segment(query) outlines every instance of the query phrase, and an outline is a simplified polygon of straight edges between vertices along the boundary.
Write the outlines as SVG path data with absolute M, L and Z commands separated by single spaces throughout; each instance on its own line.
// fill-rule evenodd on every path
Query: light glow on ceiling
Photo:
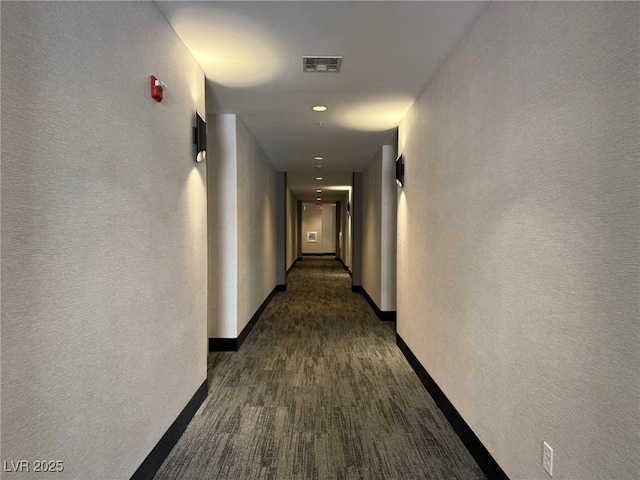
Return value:
M 324 178 L 322 177 L 316 177 L 316 180 L 321 180 Z
M 179 9 L 170 21 L 178 35 L 189 49 L 205 72 L 206 77 L 216 83 L 229 87 L 252 87 L 265 84 L 274 79 L 280 70 L 282 63 L 282 55 L 273 38 L 272 34 L 256 23 L 247 18 L 221 10 L 216 10 L 196 5 Z M 257 68 L 256 59 L 259 59 L 259 68 Z
M 390 97 L 356 105 L 341 107 L 340 111 L 335 113 L 337 122 L 344 127 L 361 131 L 384 131 L 396 128 L 414 101 L 413 97 L 406 95 L 396 95 Z
M 313 158 L 316 160 L 323 160 L 324 158 L 325 157 L 317 156 Z
M 327 107 L 323 105 L 317 105 L 312 107 L 312 110 L 318 112 L 323 112 L 328 110 L 328 107 Z
M 325 191 L 326 190 L 339 191 L 343 191 L 347 190 L 350 191 L 352 187 L 350 186 L 352 185 L 334 185 L 332 186 L 324 186 Z

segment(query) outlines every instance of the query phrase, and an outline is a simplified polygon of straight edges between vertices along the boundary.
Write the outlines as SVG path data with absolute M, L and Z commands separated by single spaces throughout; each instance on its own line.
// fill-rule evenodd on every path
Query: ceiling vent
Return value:
M 340 70 L 342 60 L 342 56 L 303 56 L 303 72 L 330 73 L 338 73 Z

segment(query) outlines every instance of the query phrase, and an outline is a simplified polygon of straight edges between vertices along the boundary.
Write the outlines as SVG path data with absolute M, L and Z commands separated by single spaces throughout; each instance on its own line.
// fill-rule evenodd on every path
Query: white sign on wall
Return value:
M 307 232 L 307 242 L 310 243 L 317 243 L 317 232 Z

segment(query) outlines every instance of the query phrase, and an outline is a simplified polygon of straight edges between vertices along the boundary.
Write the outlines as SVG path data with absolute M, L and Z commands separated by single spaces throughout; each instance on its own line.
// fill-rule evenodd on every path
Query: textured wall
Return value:
M 323 253 L 322 249 L 323 227 L 322 211 L 316 209 L 314 204 L 303 204 L 301 232 L 302 238 L 302 254 L 319 254 Z M 307 242 L 307 232 L 317 232 L 317 242 Z
M 363 208 L 362 269 L 362 287 L 380 309 L 382 296 L 381 291 L 382 276 L 381 272 L 382 212 L 382 151 L 380 147 L 374 156 L 369 162 L 362 175 L 363 195 Z
M 238 261 L 238 309 L 237 330 L 239 334 L 276 285 L 276 171 L 241 121 L 237 118 L 237 205 L 238 245 L 237 249 Z
M 210 255 L 209 278 L 209 338 L 236 338 L 276 285 L 276 171 L 262 152 L 250 133 L 235 114 L 209 114 L 208 128 L 210 141 L 209 165 L 214 174 L 209 176 L 209 243 Z
M 362 270 L 362 286 L 381 311 L 394 311 L 396 307 L 396 219 L 397 189 L 395 181 L 395 146 L 386 145 L 380 147 L 363 172 L 363 227 L 362 250 L 363 259 Z
M 351 262 L 349 265 L 352 276 L 352 286 L 362 286 L 362 274 L 363 252 L 362 247 L 363 243 L 363 183 L 362 179 L 363 175 L 361 172 L 354 172 L 352 178 L 351 205 L 350 225 L 351 245 L 350 256 Z
M 336 243 L 335 239 L 336 231 L 336 215 L 335 204 L 324 203 L 322 213 L 323 234 L 322 239 L 322 253 L 336 253 Z
M 317 210 L 314 203 L 303 203 L 301 234 L 302 234 L 302 254 L 311 254 L 335 253 L 335 231 L 336 225 L 335 204 L 331 204 L 325 203 L 322 210 Z M 307 232 L 317 231 L 317 243 L 312 243 L 307 241 Z
M 286 263 L 287 251 L 287 219 L 288 215 L 287 206 L 287 176 L 285 172 L 276 172 L 276 202 L 275 206 L 276 218 L 276 271 L 276 281 L 277 285 L 286 285 L 286 271 L 287 267 Z
M 345 192 L 342 197 L 340 201 L 340 224 L 337 228 L 342 235 L 339 257 L 348 268 L 349 238 L 348 240 L 347 227 L 349 219 L 347 212 L 347 203 L 349 199 L 349 195 L 348 192 Z
M 634 479 L 639 477 L 639 271 L 639 55 L 639 3 L 543 3 L 491 3 L 401 122 L 399 144 L 406 157 L 406 183 L 398 202 L 398 332 L 506 472 L 513 479 L 548 479 L 541 466 L 542 442 L 547 440 L 555 451 L 554 479 Z
M 343 236 L 343 254 L 342 260 L 351 272 L 352 254 L 352 220 L 351 213 L 347 212 L 347 206 L 353 202 L 353 194 L 351 189 L 346 194 L 341 204 L 342 210 L 343 208 L 341 219 L 343 224 L 342 228 Z
M 208 297 L 208 336 L 212 338 L 236 338 L 238 334 L 237 326 L 238 310 L 238 225 L 237 169 L 236 114 L 212 114 L 207 117 L 208 141 L 207 164 L 212 173 L 207 176 L 208 194 L 208 238 L 209 242 Z M 213 95 L 211 84 L 207 83 L 207 96 Z
M 47 478 L 103 479 L 130 478 L 206 378 L 206 163 L 195 164 L 191 130 L 196 109 L 204 113 L 204 73 L 152 3 L 2 2 L 2 12 L 2 276 L 2 460 L 63 460 L 65 472 L 43 475 Z M 149 96 L 149 76 L 154 74 L 169 85 L 163 103 L 154 102 Z M 33 474 L 3 474 L 3 478 L 39 478 Z
M 396 273 L 397 215 L 397 209 L 398 189 L 395 178 L 395 169 L 396 149 L 395 145 L 383 145 L 381 155 L 381 226 L 381 303 L 378 307 L 383 311 L 396 311 Z
M 348 267 L 349 241 L 347 230 L 348 223 L 349 219 L 347 212 L 347 203 L 349 199 L 349 195 L 347 191 L 345 193 L 340 201 L 340 208 L 341 210 L 339 230 L 342 234 L 342 243 L 340 253 L 340 258 L 344 264 Z
M 300 229 L 298 225 L 297 208 L 297 201 L 293 195 L 289 187 L 287 187 L 286 207 L 287 211 L 286 224 L 287 231 L 286 260 L 287 271 L 299 256 L 298 247 L 298 237 L 300 233 Z

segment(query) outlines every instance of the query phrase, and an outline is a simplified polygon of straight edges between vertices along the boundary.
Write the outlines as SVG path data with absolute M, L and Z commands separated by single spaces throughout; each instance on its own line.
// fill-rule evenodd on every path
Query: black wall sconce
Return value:
M 404 156 L 401 154 L 396 160 L 396 182 L 398 186 L 403 187 L 404 181 Z
M 196 111 L 196 125 L 193 129 L 194 134 L 194 138 L 193 142 L 196 146 L 196 156 L 195 161 L 199 163 L 206 158 L 206 123 Z

